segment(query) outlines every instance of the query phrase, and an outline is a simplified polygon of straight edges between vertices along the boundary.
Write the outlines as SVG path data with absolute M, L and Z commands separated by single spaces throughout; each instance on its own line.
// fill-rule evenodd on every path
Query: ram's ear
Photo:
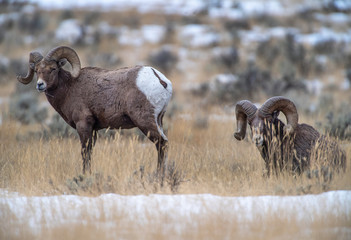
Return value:
M 65 58 L 63 58 L 59 60 L 58 63 L 57 62 L 59 68 L 63 67 L 67 62 L 67 59 Z

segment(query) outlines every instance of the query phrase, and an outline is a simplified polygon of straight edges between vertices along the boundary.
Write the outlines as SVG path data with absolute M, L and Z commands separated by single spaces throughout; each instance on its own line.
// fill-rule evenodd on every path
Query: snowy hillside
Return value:
M 280 16 L 292 15 L 300 11 L 304 8 L 320 8 L 330 2 L 326 0 L 322 1 L 316 0 L 304 2 L 303 7 L 301 7 L 301 2 L 269 0 L 262 1 L 262 0 L 237 1 L 229 0 L 214 0 L 210 1 L 202 0 L 172 0 L 168 1 L 158 0 L 151 0 L 147 1 L 141 0 L 121 0 L 117 1 L 111 0 L 85 0 L 67 1 L 59 0 L 55 1 L 35 0 L 29 0 L 29 2 L 36 3 L 41 7 L 47 9 L 62 9 L 77 8 L 81 7 L 86 8 L 93 8 L 98 7 L 102 10 L 106 10 L 123 11 L 131 9 L 136 9 L 141 13 L 161 11 L 167 14 L 175 14 L 188 15 L 208 10 L 210 15 L 214 17 L 220 17 L 239 18 L 257 15 L 266 14 Z M 338 10 L 349 10 L 351 7 L 351 2 L 340 0 L 336 0 L 332 2 Z

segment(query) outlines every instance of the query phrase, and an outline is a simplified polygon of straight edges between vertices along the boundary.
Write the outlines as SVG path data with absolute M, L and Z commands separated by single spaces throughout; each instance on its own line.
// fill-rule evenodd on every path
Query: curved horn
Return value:
M 72 48 L 64 46 L 60 46 L 53 49 L 49 52 L 45 58 L 45 59 L 49 60 L 53 60 L 58 62 L 61 59 L 66 58 L 69 63 L 71 64 L 72 68 L 71 75 L 75 78 L 79 76 L 81 67 L 80 60 L 77 54 Z
M 34 75 L 35 65 L 43 59 L 43 56 L 38 52 L 31 52 L 29 56 L 29 67 L 27 75 L 24 77 L 22 77 L 18 75 L 17 78 L 18 81 L 24 84 L 29 84 L 32 80 Z
M 284 130 L 285 134 L 289 134 L 293 133 L 296 128 L 298 124 L 298 115 L 296 107 L 294 103 L 290 100 L 284 97 L 280 96 L 276 96 L 269 99 L 265 102 L 259 110 L 259 115 L 265 118 L 271 116 L 274 111 L 281 111 L 286 117 L 287 121 L 287 125 L 285 127 L 284 125 Z
M 236 113 L 237 126 L 237 130 L 234 134 L 234 136 L 237 140 L 241 140 L 245 138 L 246 133 L 247 119 L 250 123 L 253 119 L 257 110 L 256 106 L 254 104 L 247 100 L 242 100 L 242 101 L 237 102 L 235 111 Z

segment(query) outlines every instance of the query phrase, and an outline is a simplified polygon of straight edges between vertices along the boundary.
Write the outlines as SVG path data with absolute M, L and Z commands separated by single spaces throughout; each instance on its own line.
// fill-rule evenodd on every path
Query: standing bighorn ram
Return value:
M 247 123 L 249 124 L 252 134 L 252 138 L 265 162 L 267 171 L 269 176 L 271 168 L 277 170 L 290 169 L 295 172 L 300 173 L 310 167 L 312 158 L 322 160 L 335 167 L 340 167 L 345 169 L 346 159 L 345 154 L 339 147 L 336 142 L 328 139 L 324 136 L 319 134 L 312 126 L 298 123 L 298 114 L 295 104 L 287 98 L 278 96 L 268 99 L 259 109 L 248 100 L 239 101 L 236 106 L 237 131 L 233 134 L 237 140 L 245 139 Z M 285 125 L 278 117 L 280 110 L 286 116 L 287 124 Z
M 109 70 L 93 67 L 81 68 L 80 60 L 76 52 L 71 47 L 61 46 L 53 49 L 44 57 L 38 52 L 31 52 L 29 59 L 29 70 L 26 77 L 17 76 L 17 80 L 26 85 L 31 82 L 35 72 L 38 78 L 36 87 L 39 92 L 44 92 L 48 100 L 53 107 L 71 127 L 77 130 L 81 142 L 83 163 L 83 173 L 91 170 L 90 166 L 91 152 L 96 139 L 96 131 L 103 128 L 126 129 L 137 127 L 155 144 L 158 154 L 157 172 L 162 179 L 164 175 L 168 141 L 162 127 L 162 120 L 172 95 L 172 84 L 162 73 L 152 67 L 138 66 L 113 70 Z M 72 67 L 72 71 L 67 71 L 62 68 L 68 60 Z

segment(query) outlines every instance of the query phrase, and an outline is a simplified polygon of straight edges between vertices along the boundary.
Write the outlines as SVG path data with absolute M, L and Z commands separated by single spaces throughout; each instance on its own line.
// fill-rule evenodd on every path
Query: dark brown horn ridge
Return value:
M 49 52 L 45 58 L 45 59 L 49 60 L 53 60 L 58 61 L 61 59 L 65 58 L 71 64 L 72 68 L 71 75 L 75 78 L 79 76 L 81 68 L 81 65 L 80 60 L 77 54 L 72 48 L 65 46 L 60 46 L 53 49 Z
M 43 56 L 38 52 L 31 52 L 29 56 L 29 66 L 27 75 L 24 77 L 18 75 L 17 78 L 18 81 L 24 84 L 29 84 L 32 80 L 34 76 L 35 69 L 35 65 L 43 59 Z
M 290 134 L 291 133 L 295 130 L 298 124 L 298 115 L 297 110 L 295 105 L 292 101 L 287 98 L 281 96 L 277 96 L 269 99 L 265 102 L 259 110 L 259 115 L 263 117 L 264 118 L 271 116 L 274 111 L 281 111 L 285 115 L 287 120 L 287 124 L 285 127 L 286 133 Z
M 247 100 L 241 100 L 243 101 L 239 101 L 236 105 L 236 110 L 235 108 L 236 114 L 237 126 L 237 130 L 234 134 L 234 136 L 237 140 L 241 140 L 245 138 L 246 133 L 247 121 L 251 122 L 253 119 L 257 110 L 256 106 L 254 104 Z

